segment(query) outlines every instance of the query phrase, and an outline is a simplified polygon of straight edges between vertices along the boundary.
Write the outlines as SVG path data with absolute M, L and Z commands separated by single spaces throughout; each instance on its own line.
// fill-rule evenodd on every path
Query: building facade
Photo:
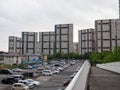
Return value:
M 57 24 L 59 25 L 55 25 L 55 48 L 54 46 L 55 50 L 55 53 L 59 52 L 62 53 L 68 53 L 73 52 L 73 24 Z
M 19 54 L 0 54 L 0 63 L 9 64 L 11 65 L 16 64 L 21 64 L 22 63 L 22 59 L 23 57 Z
M 55 40 L 55 36 L 54 38 L 55 33 L 53 32 L 39 32 L 39 40 L 40 50 L 40 54 L 43 55 L 50 55 L 54 54 L 54 50 Z
M 78 35 L 78 41 L 79 39 L 78 46 L 78 50 L 79 54 L 83 54 L 88 53 L 94 51 L 94 29 L 86 29 L 82 30 L 79 30 Z
M 13 36 L 9 36 L 9 42 L 8 51 L 9 53 L 20 54 L 22 53 L 22 42 L 21 38 Z
M 37 51 L 38 47 L 38 43 L 37 39 L 38 41 L 38 36 L 37 32 L 22 32 L 22 54 L 37 54 L 38 52 L 37 53 L 38 49 Z
M 120 20 L 118 19 L 107 19 L 105 20 L 96 20 L 95 23 L 95 51 L 100 52 L 107 51 L 111 51 L 115 48 L 113 47 L 120 46 Z
M 73 42 L 73 51 L 74 53 L 78 53 L 78 42 Z

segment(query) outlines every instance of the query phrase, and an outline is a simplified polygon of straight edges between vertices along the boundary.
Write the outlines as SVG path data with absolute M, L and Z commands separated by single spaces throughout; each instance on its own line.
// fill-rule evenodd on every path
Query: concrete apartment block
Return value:
M 78 53 L 78 42 L 73 42 L 73 51 L 74 53 Z
M 8 51 L 9 53 L 20 54 L 22 53 L 22 45 L 21 38 L 13 36 L 9 36 L 9 42 Z
M 120 18 L 120 0 L 119 1 L 119 20 Z
M 120 20 L 118 19 L 107 19 L 105 20 L 96 20 L 95 23 L 95 51 L 101 52 L 106 51 L 111 51 L 115 48 L 113 47 L 120 46 Z
M 90 29 L 79 30 L 78 37 L 79 42 L 78 43 L 78 50 L 79 54 L 84 54 L 90 52 L 92 52 L 94 49 L 94 29 L 90 28 Z
M 55 36 L 54 38 L 55 33 L 53 32 L 39 32 L 39 43 L 41 48 L 40 49 L 40 54 L 43 55 L 50 55 L 54 54 L 54 50 L 55 40 Z
M 38 37 L 37 32 L 22 32 L 22 54 L 37 54 L 38 52 L 37 53 L 38 49 L 37 51 L 38 47 L 37 48 L 38 45 L 38 41 L 37 43 Z
M 73 24 L 57 24 L 59 25 L 55 25 L 55 53 L 58 52 L 62 52 L 60 53 L 64 52 L 62 53 L 68 53 L 73 52 Z

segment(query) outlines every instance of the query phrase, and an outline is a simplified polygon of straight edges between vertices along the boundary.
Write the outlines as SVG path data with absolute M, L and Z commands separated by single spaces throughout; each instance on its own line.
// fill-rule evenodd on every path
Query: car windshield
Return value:
M 27 85 L 23 84 L 22 83 L 22 87 L 25 87 Z
M 26 84 L 30 84 L 30 82 L 25 82 Z
M 49 73 L 50 73 L 50 71 L 44 71 L 42 72 Z
M 30 82 L 34 82 L 34 80 L 30 79 L 27 80 Z

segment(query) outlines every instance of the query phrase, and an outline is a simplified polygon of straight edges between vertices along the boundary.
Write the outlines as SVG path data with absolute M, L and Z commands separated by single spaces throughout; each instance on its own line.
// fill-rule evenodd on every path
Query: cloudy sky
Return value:
M 94 28 L 94 21 L 100 19 L 114 19 L 118 18 L 119 9 L 118 8 L 118 0 L 0 0 L 0 51 L 8 51 L 8 36 L 16 36 L 21 37 L 21 32 L 25 31 L 36 32 L 53 31 L 54 29 L 54 25 L 57 24 L 62 24 L 73 23 L 74 25 L 74 41 L 78 41 L 78 36 L 77 38 L 78 32 L 78 30 L 89 28 Z

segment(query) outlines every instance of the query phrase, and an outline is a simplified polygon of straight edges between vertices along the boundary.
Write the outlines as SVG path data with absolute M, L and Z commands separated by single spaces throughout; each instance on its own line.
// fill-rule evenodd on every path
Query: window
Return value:
M 14 86 L 15 87 L 17 87 L 16 83 Z
M 21 87 L 21 85 L 18 85 L 18 87 Z

